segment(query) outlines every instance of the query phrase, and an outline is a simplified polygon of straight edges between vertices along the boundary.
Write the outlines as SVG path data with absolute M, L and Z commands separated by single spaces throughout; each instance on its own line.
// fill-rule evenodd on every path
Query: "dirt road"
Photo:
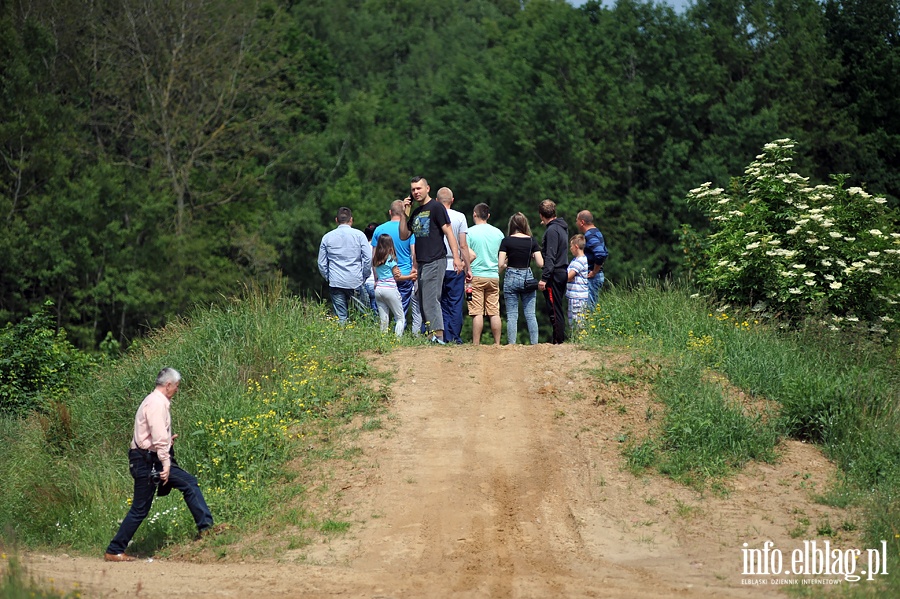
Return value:
M 544 597 L 650 598 L 683 597 L 769 597 L 780 593 L 778 584 L 748 585 L 741 573 L 743 542 L 754 548 L 769 539 L 786 552 L 815 537 L 817 525 L 828 521 L 835 528 L 850 515 L 812 502 L 812 493 L 825 491 L 833 469 L 815 448 L 798 443 L 785 444 L 778 466 L 752 465 L 727 483 L 728 492 L 701 494 L 657 475 L 636 476 L 623 469 L 622 439 L 643 435 L 657 420 L 662 407 L 651 399 L 642 371 L 653 366 L 632 355 L 590 352 L 571 346 L 461 347 L 409 348 L 378 359 L 397 374 L 385 427 L 359 436 L 360 457 L 333 474 L 332 487 L 341 491 L 332 499 L 354 524 L 345 536 L 322 538 L 313 545 L 258 561 L 194 562 L 159 560 L 109 565 L 96 558 L 29 555 L 30 570 L 66 590 L 77 581 L 88 597 L 202 598 L 235 597 L 505 598 Z M 589 376 L 589 368 L 625 373 L 618 383 Z M 858 547 L 857 539 L 845 538 L 832 543 Z

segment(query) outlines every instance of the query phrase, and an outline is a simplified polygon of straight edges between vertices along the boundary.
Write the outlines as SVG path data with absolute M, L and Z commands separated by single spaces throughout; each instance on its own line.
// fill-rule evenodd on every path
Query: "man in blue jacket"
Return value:
M 591 312 L 595 309 L 600 291 L 605 281 L 603 266 L 608 256 L 608 251 L 602 234 L 595 225 L 592 213 L 587 210 L 583 210 L 577 214 L 576 223 L 579 230 L 585 237 L 585 254 L 588 264 L 588 278 L 589 294 L 587 310 Z

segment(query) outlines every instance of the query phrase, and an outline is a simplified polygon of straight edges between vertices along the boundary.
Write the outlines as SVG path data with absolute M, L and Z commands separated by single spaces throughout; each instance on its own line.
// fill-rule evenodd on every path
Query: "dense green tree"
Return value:
M 39 241 L 42 231 L 55 242 L 58 232 L 53 230 L 64 224 L 54 217 L 49 188 L 70 175 L 77 166 L 79 151 L 77 128 L 80 115 L 68 105 L 58 92 L 54 77 L 55 47 L 53 38 L 46 29 L 33 22 L 19 23 L 10 10 L 0 17 L 0 150 L 0 217 L 2 224 L 0 239 L 0 319 L 7 320 L 26 315 L 48 298 L 59 299 L 59 295 L 74 282 L 66 273 L 76 266 L 73 259 L 53 253 L 53 248 L 44 247 Z
M 900 2 L 896 0 L 827 0 L 824 11 L 827 31 L 829 53 L 841 61 L 840 84 L 836 90 L 837 105 L 849 114 L 857 135 L 846 135 L 832 146 L 825 160 L 831 160 L 840 172 L 852 172 L 874 192 L 887 194 L 895 204 L 900 196 L 900 175 L 896 167 L 900 160 Z
M 662 3 L 621 0 L 612 7 L 593 0 L 576 9 L 562 0 L 204 0 L 188 3 L 129 0 L 12 0 L 0 9 L 0 321 L 18 321 L 52 297 L 56 320 L 80 346 L 93 346 L 110 332 L 123 342 L 200 302 L 210 302 L 242 285 L 284 272 L 297 293 L 324 293 L 324 282 L 314 268 L 318 244 L 342 204 L 352 207 L 356 226 L 383 221 L 390 201 L 406 194 L 410 175 L 425 175 L 434 187 L 450 186 L 466 214 L 481 200 L 491 205 L 494 224 L 502 228 L 511 213 L 522 209 L 536 226 L 536 203 L 550 196 L 570 223 L 582 207 L 594 211 L 612 252 L 607 274 L 615 282 L 679 272 L 683 262 L 674 231 L 682 223 L 703 227 L 702 215 L 684 203 L 686 191 L 707 180 L 724 187 L 767 140 L 788 137 L 801 141 L 795 164 L 820 179 L 833 172 L 852 172 L 858 184 L 895 202 L 900 191 L 898 163 L 898 0 L 697 0 L 681 15 Z
M 122 339 L 132 338 L 148 325 L 156 326 L 197 302 L 210 302 L 244 281 L 269 275 L 278 262 L 279 231 L 273 227 L 278 169 L 306 131 L 321 129 L 325 111 L 319 79 L 305 71 L 307 52 L 315 53 L 293 25 L 293 18 L 275 3 L 146 3 L 119 1 L 79 2 L 22 0 L 4 11 L 4 65 L 2 151 L 7 167 L 0 176 L 4 213 L 4 266 L 0 280 L 0 306 L 6 319 L 17 319 L 46 297 L 53 298 L 59 324 L 71 328 L 80 344 L 92 346 L 111 330 Z

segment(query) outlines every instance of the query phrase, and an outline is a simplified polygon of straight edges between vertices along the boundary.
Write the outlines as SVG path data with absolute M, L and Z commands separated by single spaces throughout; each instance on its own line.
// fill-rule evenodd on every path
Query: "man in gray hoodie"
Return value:
M 568 253 L 568 228 L 566 222 L 556 214 L 556 204 L 547 198 L 539 205 L 539 214 L 542 224 L 547 227 L 542 244 L 542 253 L 544 260 L 544 264 L 538 288 L 544 292 L 548 314 L 552 325 L 552 343 L 556 344 L 563 343 L 565 339 L 566 318 L 565 309 L 566 303 L 565 296 L 567 277 Z

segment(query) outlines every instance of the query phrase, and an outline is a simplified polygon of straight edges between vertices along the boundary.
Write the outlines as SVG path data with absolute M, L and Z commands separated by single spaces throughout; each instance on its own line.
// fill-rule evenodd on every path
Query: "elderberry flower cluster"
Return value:
M 707 183 L 689 191 L 688 200 L 705 211 L 710 221 L 710 233 L 700 245 L 685 249 L 696 268 L 697 282 L 724 300 L 750 305 L 764 305 L 768 311 L 796 319 L 820 317 L 832 327 L 863 322 L 874 332 L 885 332 L 898 320 L 897 307 L 900 295 L 900 233 L 894 231 L 882 196 L 873 196 L 860 187 L 845 187 L 846 175 L 832 176 L 833 183 L 812 185 L 807 178 L 789 170 L 794 154 L 795 141 L 780 139 L 765 145 L 762 152 L 746 169 L 743 176 L 733 181 L 730 192 Z

